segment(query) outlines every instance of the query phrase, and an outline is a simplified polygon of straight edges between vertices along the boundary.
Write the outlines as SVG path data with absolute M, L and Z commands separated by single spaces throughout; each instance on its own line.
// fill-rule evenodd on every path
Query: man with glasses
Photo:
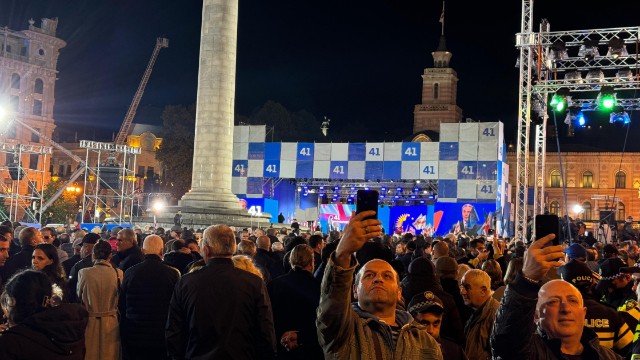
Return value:
M 53 244 L 57 237 L 57 232 L 54 228 L 50 227 L 44 227 L 40 229 L 44 243 L 48 243 L 53 245 L 56 247 L 60 264 L 69 258 L 67 252 L 59 248 L 59 245 Z
M 132 229 L 128 228 L 119 231 L 116 238 L 117 242 L 116 246 L 117 248 L 117 252 L 112 259 L 113 266 L 121 269 L 124 273 L 129 268 L 136 264 L 140 263 L 144 260 L 144 256 L 138 246 L 136 234 Z
M 20 270 L 30 268 L 32 255 L 36 245 L 42 243 L 43 241 L 40 231 L 32 227 L 26 227 L 20 231 L 18 236 L 21 246 L 21 250 L 6 261 L 4 272 L 7 280 L 14 274 Z

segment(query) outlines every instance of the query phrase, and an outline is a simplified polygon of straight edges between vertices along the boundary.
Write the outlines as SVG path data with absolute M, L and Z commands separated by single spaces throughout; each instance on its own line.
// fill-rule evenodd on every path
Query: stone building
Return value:
M 57 76 L 57 65 L 60 49 L 67 45 L 64 41 L 56 37 L 58 20 L 44 18 L 38 28 L 33 20 L 29 21 L 28 29 L 17 31 L 5 27 L 0 29 L 0 105 L 6 112 L 0 130 L 0 143 L 4 144 L 0 153 L 0 182 L 2 199 L 9 208 L 11 202 L 19 204 L 13 207 L 18 213 L 13 219 L 22 220 L 25 210 L 35 205 L 29 203 L 50 179 L 49 170 L 50 155 L 43 155 L 40 149 L 51 146 L 47 141 L 15 121 L 8 122 L 13 119 L 17 120 L 36 130 L 45 137 L 51 138 L 55 125 L 53 114 L 55 99 L 55 84 Z M 24 220 L 29 221 L 36 220 L 31 218 Z M 12 181 L 11 172 L 15 175 Z

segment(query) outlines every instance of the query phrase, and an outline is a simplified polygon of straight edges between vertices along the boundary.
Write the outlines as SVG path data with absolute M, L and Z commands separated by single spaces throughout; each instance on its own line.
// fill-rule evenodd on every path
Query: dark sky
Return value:
M 414 105 L 420 102 L 422 69 L 433 65 L 431 53 L 437 46 L 440 33 L 439 19 L 442 8 L 441 1 L 370 0 L 361 1 L 240 0 L 236 98 L 236 113 L 249 115 L 268 100 L 279 102 L 292 111 L 306 109 L 320 118 L 327 115 L 332 121 L 332 131 L 338 131 L 351 121 L 378 128 L 393 141 L 411 134 Z M 159 113 L 148 112 L 149 108 L 161 109 L 167 104 L 189 104 L 195 102 L 202 0 L 2 0 L 0 4 L 0 25 L 19 30 L 26 29 L 28 18 L 59 17 L 58 36 L 68 43 L 61 51 L 56 96 L 55 118 L 59 127 L 67 129 L 93 128 L 97 133 L 109 136 L 118 130 L 147 65 L 157 37 L 164 36 L 170 40 L 170 47 L 161 51 L 141 102 L 139 114 L 152 121 Z M 467 117 L 483 121 L 504 121 L 508 138 L 514 138 L 517 112 L 518 74 L 515 64 L 518 53 L 515 47 L 515 34 L 520 31 L 521 2 L 512 0 L 498 6 L 496 2 L 451 0 L 446 2 L 445 33 L 448 48 L 453 54 L 451 65 L 459 75 L 458 102 Z M 629 1 L 589 8 L 581 1 L 546 1 L 534 3 L 534 30 L 538 31 L 541 17 L 549 19 L 552 31 L 629 26 L 637 25 L 638 6 Z M 366 140 L 354 133 L 353 141 Z

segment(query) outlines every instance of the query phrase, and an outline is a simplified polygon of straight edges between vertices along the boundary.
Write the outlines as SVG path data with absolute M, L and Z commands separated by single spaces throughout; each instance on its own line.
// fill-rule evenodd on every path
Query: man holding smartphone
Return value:
M 345 228 L 343 236 L 336 250 L 329 258 L 322 282 L 320 303 L 317 312 L 316 324 L 318 329 L 318 337 L 326 358 L 355 359 L 382 359 L 403 358 L 442 359 L 442 353 L 436 341 L 408 312 L 396 309 L 396 305 L 401 298 L 398 275 L 388 262 L 378 259 L 369 261 L 358 271 L 352 288 L 353 276 L 358 263 L 354 255 L 368 240 L 382 235 L 381 221 L 370 218 L 376 215 L 376 211 L 368 210 L 353 216 Z M 352 289 L 356 302 L 350 304 L 351 294 Z
M 513 283 L 508 285 L 497 313 L 491 339 L 491 344 L 494 357 L 504 359 L 623 359 L 612 350 L 601 346 L 596 334 L 584 325 L 586 310 L 582 296 L 578 289 L 564 280 L 556 279 L 543 284 L 543 279 L 550 270 L 561 265 L 559 259 L 563 257 L 564 245 L 551 245 L 556 234 L 551 234 L 534 241 L 525 253 L 522 274 L 517 276 Z

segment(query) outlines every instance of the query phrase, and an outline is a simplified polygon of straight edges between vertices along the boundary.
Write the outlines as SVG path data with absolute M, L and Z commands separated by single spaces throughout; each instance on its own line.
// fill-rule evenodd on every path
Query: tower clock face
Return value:
M 142 150 L 153 151 L 154 149 L 155 140 L 153 136 L 149 134 L 145 134 L 142 136 L 141 143 Z

